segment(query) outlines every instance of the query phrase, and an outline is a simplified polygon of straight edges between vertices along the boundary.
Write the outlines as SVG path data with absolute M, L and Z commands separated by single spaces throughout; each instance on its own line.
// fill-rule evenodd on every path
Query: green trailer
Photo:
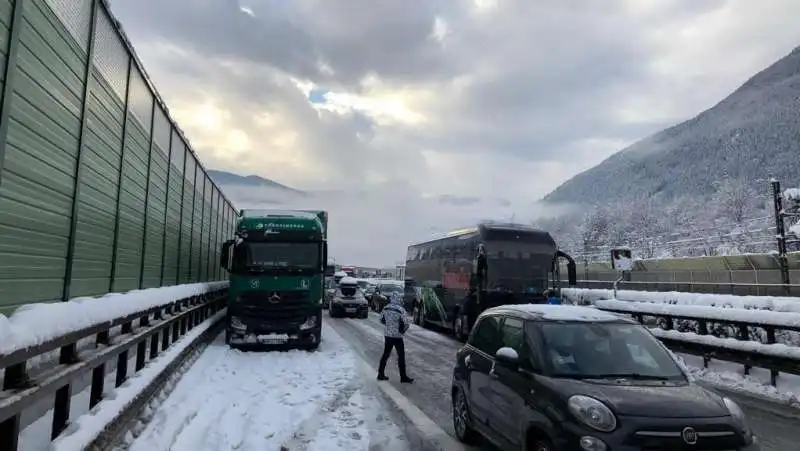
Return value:
M 236 238 L 223 243 L 220 265 L 229 272 L 230 284 L 225 334 L 227 344 L 234 347 L 249 346 L 267 347 L 272 346 L 311 349 L 317 349 L 321 339 L 321 317 L 324 293 L 324 275 L 330 271 L 327 261 L 327 212 L 299 210 L 241 210 L 236 229 Z

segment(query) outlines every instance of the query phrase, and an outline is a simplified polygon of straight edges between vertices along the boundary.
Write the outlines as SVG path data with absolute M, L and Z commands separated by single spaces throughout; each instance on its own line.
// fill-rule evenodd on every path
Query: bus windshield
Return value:
M 501 288 L 517 292 L 528 292 L 532 293 L 541 291 L 546 285 L 556 249 L 545 244 L 503 241 L 485 242 L 487 257 L 488 274 L 487 285 L 491 288 Z

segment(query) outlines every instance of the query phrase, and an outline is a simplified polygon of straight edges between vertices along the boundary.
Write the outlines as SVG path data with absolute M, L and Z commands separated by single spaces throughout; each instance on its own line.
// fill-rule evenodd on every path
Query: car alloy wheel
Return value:
M 459 437 L 464 436 L 466 431 L 466 401 L 465 403 L 463 392 L 459 389 L 453 408 L 454 428 Z

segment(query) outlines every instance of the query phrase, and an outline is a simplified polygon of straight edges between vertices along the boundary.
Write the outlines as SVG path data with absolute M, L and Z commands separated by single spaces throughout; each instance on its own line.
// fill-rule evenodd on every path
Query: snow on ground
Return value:
M 104 399 L 89 412 L 88 406 L 91 386 L 87 387 L 71 397 L 70 412 L 70 425 L 51 445 L 49 440 L 52 423 L 53 410 L 51 409 L 23 430 L 20 435 L 20 450 L 25 451 L 73 451 L 82 450 L 92 442 L 103 430 L 105 426 L 115 419 L 120 412 L 129 405 L 142 390 L 147 386 L 185 349 L 210 327 L 224 316 L 225 312 L 221 311 L 194 328 L 181 337 L 155 359 L 147 362 L 141 371 L 133 373 L 136 356 L 134 352 L 128 360 L 129 378 L 119 388 L 114 388 L 116 375 L 112 370 L 106 374 L 104 386 Z
M 683 354 L 676 354 L 683 366 L 695 379 L 721 388 L 746 394 L 760 396 L 781 403 L 800 408 L 800 376 L 781 373 L 776 382 L 776 388 L 770 385 L 770 371 L 760 368 L 751 368 L 749 375 L 744 375 L 742 365 L 713 359 L 708 364 L 708 368 L 703 368 L 703 358 L 698 356 Z
M 0 355 L 40 344 L 62 335 L 124 316 L 181 299 L 199 295 L 224 288 L 229 282 L 220 282 L 189 284 L 132 291 L 124 293 L 112 293 L 99 297 L 90 297 L 76 298 L 66 302 L 39 303 L 24 305 L 19 308 L 9 317 L 0 314 Z
M 653 292 L 633 290 L 618 290 L 616 300 L 625 301 L 646 302 L 664 304 L 689 305 L 746 309 L 756 309 L 771 310 L 781 312 L 793 312 L 800 313 L 800 303 L 797 297 L 755 296 L 743 296 L 719 294 L 692 293 L 684 292 Z M 613 290 L 603 289 L 569 288 L 562 288 L 562 296 L 569 302 L 580 304 L 593 304 L 598 300 L 614 299 Z
M 331 328 L 323 323 L 323 340 L 317 353 L 295 350 L 284 352 L 246 352 L 228 348 L 221 335 L 214 341 L 179 381 L 172 392 L 160 405 L 154 406 L 145 427 L 126 445 L 129 451 L 167 451 L 280 450 L 282 445 L 292 451 L 307 450 L 333 451 L 379 449 L 390 451 L 408 450 L 408 445 L 403 432 L 393 423 L 360 373 L 356 356 L 348 344 Z

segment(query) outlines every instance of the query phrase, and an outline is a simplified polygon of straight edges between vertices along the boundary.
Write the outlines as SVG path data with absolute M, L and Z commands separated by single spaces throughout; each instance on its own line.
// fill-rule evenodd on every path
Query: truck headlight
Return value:
M 306 321 L 302 324 L 301 323 L 300 329 L 303 330 L 311 329 L 316 327 L 317 325 L 317 319 L 316 315 L 312 315 L 312 316 L 307 317 Z
M 592 428 L 602 432 L 611 432 L 616 428 L 617 424 L 615 415 L 605 404 L 594 398 L 582 395 L 576 395 L 569 398 L 568 403 L 568 407 L 571 413 L 581 422 Z
M 241 322 L 239 318 L 235 316 L 231 316 L 230 321 L 230 326 L 231 328 L 236 330 L 242 332 L 246 331 L 247 328 L 245 324 Z

